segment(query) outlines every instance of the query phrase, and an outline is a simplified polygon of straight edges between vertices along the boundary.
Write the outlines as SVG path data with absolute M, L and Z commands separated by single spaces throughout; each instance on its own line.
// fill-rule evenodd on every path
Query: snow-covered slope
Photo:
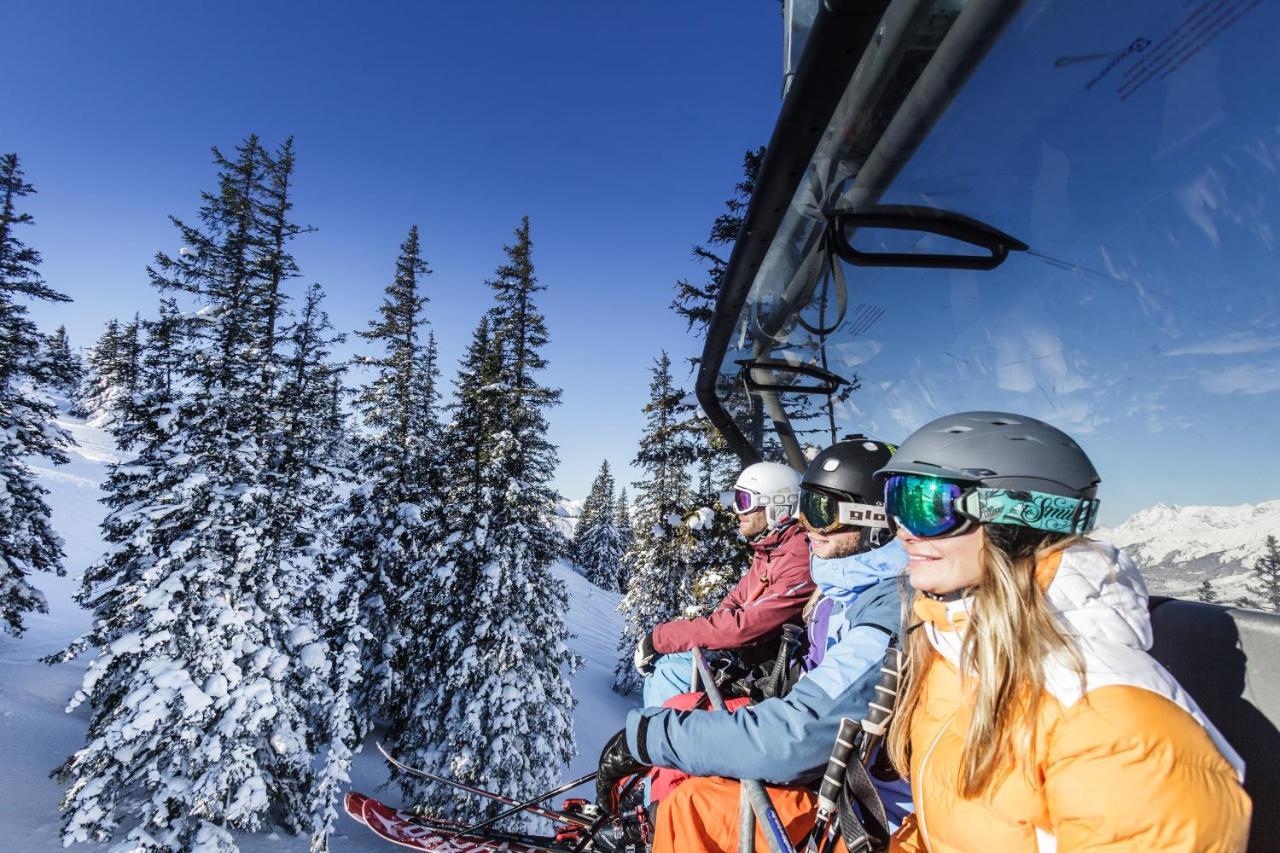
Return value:
M 1266 535 L 1280 536 L 1280 499 L 1253 505 L 1245 504 L 1227 507 L 1155 505 L 1136 514 L 1117 527 L 1095 530 L 1094 537 L 1126 549 L 1140 565 L 1153 593 L 1193 598 L 1200 583 L 1208 577 L 1222 601 L 1231 602 L 1244 592 L 1244 584 L 1262 551 Z
M 47 774 L 83 744 L 87 708 L 66 715 L 64 708 L 81 681 L 88 658 L 50 668 L 38 658 L 61 649 L 87 626 L 90 618 L 73 601 L 78 575 L 103 552 L 97 525 L 105 511 L 98 501 L 107 463 L 114 459 L 114 448 L 108 435 L 73 418 L 62 421 L 81 445 L 70 451 L 71 463 L 61 466 L 37 465 L 42 483 L 49 489 L 55 529 L 66 539 L 68 577 L 38 576 L 33 581 L 48 597 L 50 613 L 28 617 L 29 631 L 19 640 L 0 633 L 0 754 L 5 772 L 5 794 L 0 799 L 0 850 L 40 853 L 62 851 L 58 804 L 63 790 Z M 620 596 L 596 588 L 563 563 L 552 570 L 565 583 L 569 599 L 568 624 L 575 636 L 569 644 L 585 661 L 572 680 L 576 700 L 575 725 L 579 753 L 563 775 L 566 780 L 593 770 L 605 740 L 620 728 L 633 701 L 611 692 L 612 673 L 622 622 L 616 608 Z M 386 769 L 369 742 L 352 767 L 352 788 L 397 803 L 395 789 L 377 790 L 386 779 Z M 333 851 L 386 851 L 394 849 L 343 815 L 330 846 Z M 237 841 L 244 853 L 306 853 L 308 840 L 278 835 L 241 836 Z M 576 516 L 577 502 L 565 502 L 564 521 Z M 88 844 L 75 849 L 99 853 L 109 846 Z M 577 795 L 593 796 L 583 788 Z

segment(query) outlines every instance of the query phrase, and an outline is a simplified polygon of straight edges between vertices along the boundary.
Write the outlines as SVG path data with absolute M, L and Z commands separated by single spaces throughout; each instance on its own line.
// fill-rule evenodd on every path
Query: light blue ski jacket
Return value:
M 826 765 L 842 716 L 862 720 L 880 675 L 879 668 L 891 634 L 898 631 L 901 615 L 899 587 L 908 556 L 897 540 L 875 551 L 833 560 L 812 557 L 811 573 L 822 594 L 836 602 L 829 618 L 825 652 L 816 668 L 804 674 L 785 697 L 769 699 L 732 713 L 646 708 L 630 712 L 626 726 L 628 745 L 633 755 L 655 765 L 679 769 L 691 775 L 757 779 L 778 784 L 804 783 L 817 779 Z

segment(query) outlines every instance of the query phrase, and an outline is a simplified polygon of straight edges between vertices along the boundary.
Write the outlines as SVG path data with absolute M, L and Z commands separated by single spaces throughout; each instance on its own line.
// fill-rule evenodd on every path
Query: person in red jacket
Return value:
M 762 462 L 747 467 L 737 479 L 732 493 L 724 496 L 737 515 L 740 533 L 750 541 L 754 554 L 750 567 L 735 587 L 708 616 L 691 619 L 678 619 L 659 624 L 638 643 L 635 653 L 636 668 L 644 675 L 643 697 L 645 707 L 660 707 L 665 701 L 690 689 L 692 667 L 691 648 L 698 647 L 708 650 L 738 650 L 751 663 L 773 659 L 783 624 L 801 622 L 801 613 L 815 587 L 809 573 L 809 546 L 806 533 L 796 521 L 801 474 L 780 463 Z

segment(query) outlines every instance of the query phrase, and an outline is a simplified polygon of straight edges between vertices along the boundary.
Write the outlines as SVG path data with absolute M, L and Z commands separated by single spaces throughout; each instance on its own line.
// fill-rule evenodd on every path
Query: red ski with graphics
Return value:
M 410 813 L 399 811 L 377 800 L 356 792 L 349 792 L 345 799 L 345 808 L 349 815 L 364 824 L 372 831 L 387 841 L 411 849 L 436 853 L 471 853 L 475 851 L 503 851 L 507 853 L 561 853 L 569 848 L 557 844 L 554 838 L 526 837 L 499 833 L 476 835 L 454 835 L 465 826 L 438 821 L 426 821 Z

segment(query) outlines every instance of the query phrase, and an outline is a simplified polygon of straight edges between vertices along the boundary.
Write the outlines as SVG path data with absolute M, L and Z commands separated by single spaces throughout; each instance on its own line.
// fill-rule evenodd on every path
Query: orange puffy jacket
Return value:
M 1053 662 L 1045 664 L 1048 695 L 1040 707 L 1032 751 L 1015 756 L 1016 765 L 979 797 L 964 799 L 958 792 L 960 765 L 970 713 L 957 663 L 968 614 L 966 601 L 941 602 L 919 597 L 912 603 L 935 652 L 925 676 L 924 694 L 910 725 L 910 774 L 915 810 L 894 838 L 892 851 L 981 851 L 985 853 L 1046 850 L 1244 851 L 1252 806 L 1241 785 L 1244 763 L 1170 674 L 1146 653 L 1152 641 L 1145 586 L 1131 558 L 1109 545 L 1078 545 L 1047 558 L 1037 569 L 1037 579 L 1062 628 L 1073 637 L 1086 661 L 1085 691 L 1073 669 Z

